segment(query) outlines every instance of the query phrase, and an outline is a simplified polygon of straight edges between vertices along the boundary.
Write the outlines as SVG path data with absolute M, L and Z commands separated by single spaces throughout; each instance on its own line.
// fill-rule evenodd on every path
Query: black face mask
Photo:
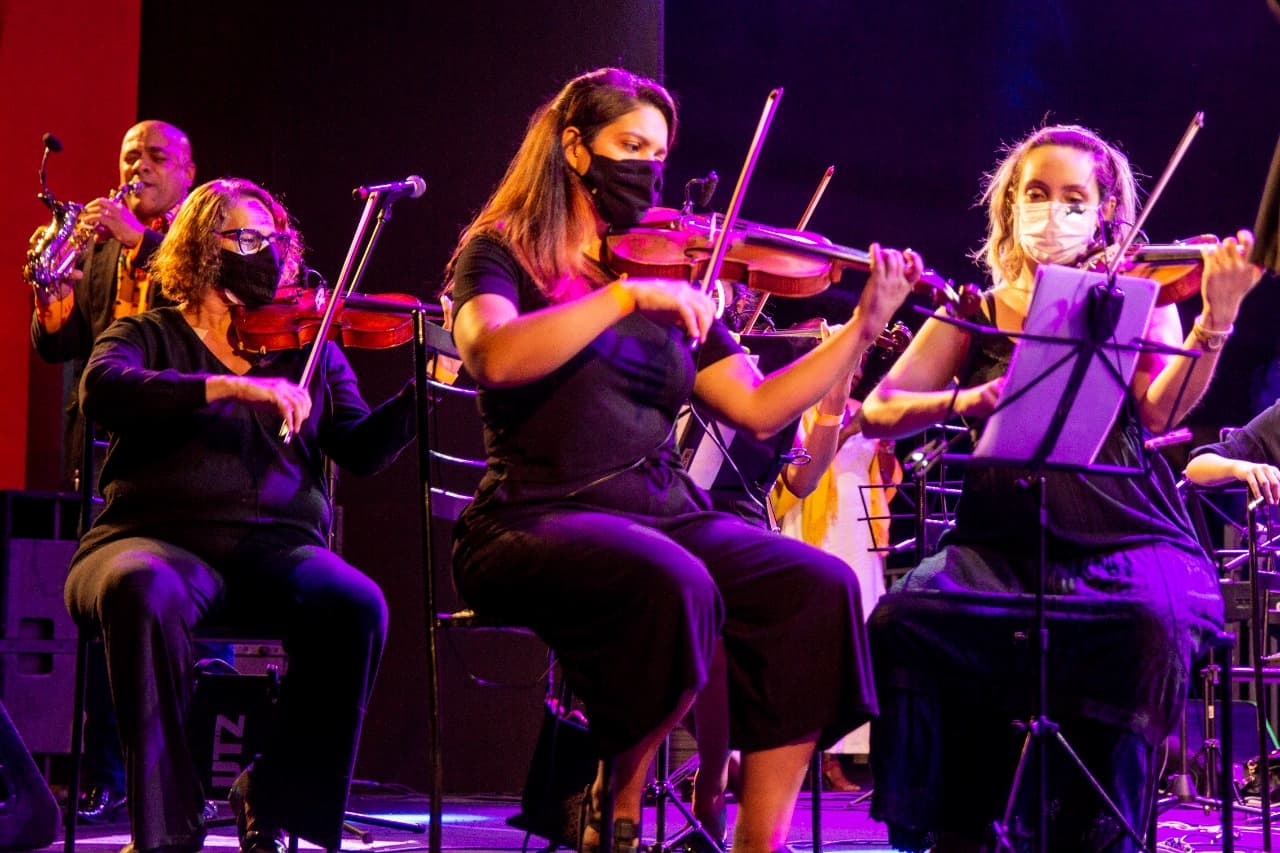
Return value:
M 662 187 L 663 162 L 659 161 L 638 159 L 616 160 L 591 152 L 590 164 L 582 179 L 590 191 L 597 210 L 606 223 L 614 227 L 624 228 L 636 225 L 650 208 L 658 204 Z
M 233 250 L 221 249 L 221 266 L 219 286 L 233 294 L 249 308 L 259 308 L 274 301 L 280 278 L 280 263 L 274 251 L 268 246 L 251 255 L 242 255 Z

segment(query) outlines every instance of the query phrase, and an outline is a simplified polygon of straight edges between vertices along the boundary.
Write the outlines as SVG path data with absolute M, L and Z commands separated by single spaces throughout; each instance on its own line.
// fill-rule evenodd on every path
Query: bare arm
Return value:
M 1186 467 L 1185 474 L 1195 484 L 1207 486 L 1215 486 L 1234 481 L 1247 483 L 1253 496 L 1262 497 L 1270 504 L 1280 503 L 1280 469 L 1272 465 L 1228 458 L 1214 453 L 1204 453 L 1192 459 Z
M 493 294 L 479 294 L 462 305 L 453 319 L 453 335 L 464 364 L 478 383 L 490 387 L 509 387 L 525 384 L 546 376 L 569 361 L 608 328 L 632 311 L 639 311 L 657 322 L 668 322 L 681 328 L 693 339 L 703 341 L 713 320 L 714 309 L 710 298 L 685 283 L 658 279 L 623 279 L 574 300 L 522 315 L 508 298 Z
M 877 438 L 898 438 L 915 434 L 952 414 L 983 417 L 993 410 L 1003 384 L 1001 379 L 955 392 L 948 387 L 954 380 L 969 345 L 969 334 L 948 323 L 930 318 L 886 376 L 869 395 L 861 410 L 864 434 Z
M 693 392 L 720 417 L 763 438 L 770 436 L 798 417 L 859 365 L 862 356 L 904 300 L 924 264 L 915 252 L 902 253 L 872 245 L 872 270 L 850 322 L 802 358 L 762 379 L 746 355 L 731 356 L 699 371 Z
M 862 430 L 861 409 L 856 407 L 852 414 L 842 426 L 841 420 L 822 422 L 816 421 L 813 429 L 803 436 L 803 445 L 811 460 L 805 465 L 787 464 L 781 475 L 785 488 L 798 498 L 803 498 L 812 493 L 833 462 L 837 453 L 847 440 Z M 819 403 L 819 416 L 823 406 Z

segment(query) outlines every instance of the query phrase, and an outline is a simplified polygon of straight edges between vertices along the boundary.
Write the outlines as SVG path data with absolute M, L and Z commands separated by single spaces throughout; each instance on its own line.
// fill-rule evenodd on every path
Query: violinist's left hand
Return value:
M 910 249 L 903 251 L 882 247 L 874 242 L 868 251 L 871 259 L 870 274 L 857 307 L 868 327 L 878 334 L 905 300 L 924 269 L 923 260 L 919 254 Z
M 1244 228 L 1234 237 L 1228 237 L 1216 246 L 1204 248 L 1204 274 L 1202 279 L 1203 323 L 1206 328 L 1216 330 L 1225 329 L 1232 325 L 1237 317 L 1240 305 L 1244 298 L 1261 277 L 1262 269 L 1247 260 L 1254 242 L 1253 234 Z

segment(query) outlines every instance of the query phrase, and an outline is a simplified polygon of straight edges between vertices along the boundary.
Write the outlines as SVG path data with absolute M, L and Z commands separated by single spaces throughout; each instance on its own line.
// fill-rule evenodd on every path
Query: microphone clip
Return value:
M 682 215 L 687 215 L 697 212 L 704 212 L 708 210 L 711 199 L 718 185 L 718 175 L 713 169 L 704 177 L 690 179 L 685 186 L 683 203 L 681 209 Z

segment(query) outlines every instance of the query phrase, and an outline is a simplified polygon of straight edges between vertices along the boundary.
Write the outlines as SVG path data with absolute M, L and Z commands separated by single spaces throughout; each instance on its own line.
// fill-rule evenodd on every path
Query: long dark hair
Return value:
M 673 143 L 676 129 L 676 106 L 670 94 L 657 82 L 618 68 L 602 68 L 580 75 L 569 82 L 556 97 L 539 108 L 532 117 L 526 135 L 500 183 L 475 219 L 464 229 L 446 271 L 450 280 L 459 250 L 480 233 L 499 236 L 546 295 L 555 301 L 568 297 L 567 283 L 587 273 L 579 249 L 595 225 L 589 200 L 573 186 L 576 179 L 566 161 L 560 142 L 565 128 L 576 127 L 588 146 L 602 128 L 629 112 L 648 104 L 664 115 L 668 129 L 667 147 Z

